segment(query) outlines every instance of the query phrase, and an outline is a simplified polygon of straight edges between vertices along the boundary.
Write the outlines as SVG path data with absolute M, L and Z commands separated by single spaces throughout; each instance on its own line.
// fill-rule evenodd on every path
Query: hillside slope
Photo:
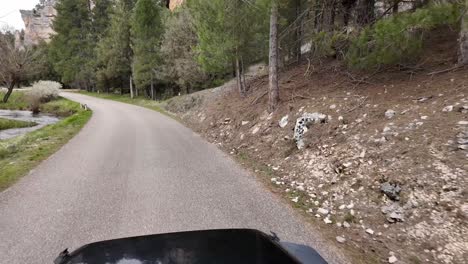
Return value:
M 173 99 L 168 102 L 166 109 L 179 115 L 185 123 L 228 152 L 271 184 L 273 190 L 284 196 L 308 218 L 317 223 L 330 238 L 350 253 L 357 263 L 388 263 L 396 259 L 403 263 L 463 263 L 468 257 L 468 178 L 468 68 L 450 69 L 456 59 L 455 36 L 439 35 L 425 43 L 430 54 L 419 67 L 362 74 L 348 72 L 338 61 L 326 61 L 316 65 L 303 64 L 284 71 L 281 76 L 281 107 L 271 115 L 267 111 L 267 76 L 251 78 L 249 96 L 240 98 L 232 83 L 223 87 Z M 296 121 L 303 113 L 324 113 L 327 117 L 324 123 L 310 125 L 304 137 L 306 148 L 299 151 L 293 138 Z

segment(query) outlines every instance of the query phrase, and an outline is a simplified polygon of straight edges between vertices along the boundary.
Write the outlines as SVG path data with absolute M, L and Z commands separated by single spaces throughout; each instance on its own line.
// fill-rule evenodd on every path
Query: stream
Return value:
M 0 131 L 0 140 L 12 138 L 30 132 L 37 130 L 45 126 L 56 123 L 61 119 L 50 115 L 43 114 L 39 114 L 33 115 L 31 111 L 8 110 L 4 110 L 0 109 L 0 118 L 4 118 L 14 120 L 33 122 L 38 125 L 32 127 L 18 128 L 14 128 Z

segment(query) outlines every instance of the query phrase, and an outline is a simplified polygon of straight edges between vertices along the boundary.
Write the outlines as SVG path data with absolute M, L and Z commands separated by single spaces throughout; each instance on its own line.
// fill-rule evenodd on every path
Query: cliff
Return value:
M 56 11 L 54 7 L 57 0 L 40 0 L 40 3 L 32 10 L 20 10 L 21 15 L 25 25 L 24 36 L 22 45 L 26 46 L 37 45 L 41 40 L 49 41 L 51 36 L 54 32 L 52 28 L 52 21 L 56 15 Z

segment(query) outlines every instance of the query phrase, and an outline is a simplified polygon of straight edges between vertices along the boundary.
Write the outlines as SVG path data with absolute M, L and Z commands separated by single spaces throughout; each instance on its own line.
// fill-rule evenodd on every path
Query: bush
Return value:
M 352 41 L 348 52 L 346 58 L 348 65 L 357 68 L 369 68 L 398 63 L 416 58 L 420 55 L 423 43 L 423 34 L 429 30 L 441 25 L 451 25 L 456 23 L 460 17 L 460 6 L 457 4 L 435 4 L 425 8 L 419 9 L 412 13 L 403 13 L 377 22 L 372 26 L 366 28 Z
M 29 105 L 30 110 L 34 113 L 38 113 L 40 105 L 48 102 L 58 98 L 60 89 L 62 86 L 60 83 L 52 81 L 39 81 L 34 83 L 32 87 L 26 94 L 26 99 Z

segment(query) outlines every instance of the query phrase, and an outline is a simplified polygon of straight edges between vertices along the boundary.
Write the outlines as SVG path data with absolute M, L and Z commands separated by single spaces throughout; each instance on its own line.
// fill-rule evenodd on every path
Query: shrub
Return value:
M 457 4 L 434 4 L 424 8 L 419 9 L 412 13 L 402 13 L 379 21 L 361 31 L 359 35 L 351 41 L 350 47 L 346 57 L 348 65 L 357 68 L 370 68 L 385 65 L 394 64 L 418 57 L 422 49 L 423 41 L 423 34 L 429 30 L 441 25 L 451 25 L 456 23 L 460 17 L 460 6 Z
M 35 113 L 39 113 L 39 108 L 42 103 L 46 103 L 57 98 L 58 98 L 60 89 L 62 86 L 60 83 L 52 81 L 39 81 L 34 83 L 32 87 L 26 94 L 26 99 L 29 104 L 29 109 Z

